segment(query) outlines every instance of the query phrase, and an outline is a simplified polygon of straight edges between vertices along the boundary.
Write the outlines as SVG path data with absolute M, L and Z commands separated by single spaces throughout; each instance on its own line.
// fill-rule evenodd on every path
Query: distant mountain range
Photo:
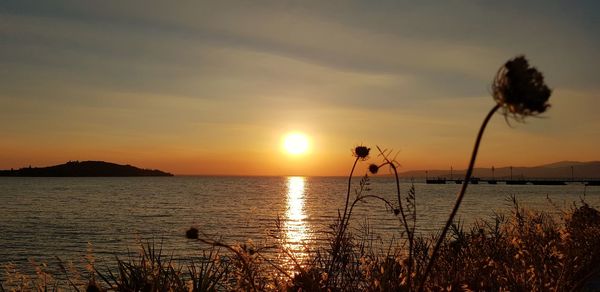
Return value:
M 174 176 L 172 174 L 158 170 L 141 169 L 130 165 L 122 165 L 101 161 L 69 161 L 68 163 L 46 167 L 29 167 L 16 170 L 0 170 L 0 176 L 35 177 L 126 177 L 149 176 Z
M 532 167 L 504 167 L 496 167 L 492 173 L 492 168 L 474 168 L 474 176 L 482 178 L 510 179 L 512 174 L 512 178 L 516 179 L 521 178 L 547 178 L 564 179 L 573 177 L 576 178 L 600 178 L 600 161 L 583 162 L 569 161 L 563 161 Z M 454 169 L 451 174 L 450 168 L 445 170 L 423 170 L 411 171 L 400 173 L 402 177 L 428 177 L 432 178 L 439 177 L 444 177 L 448 179 L 452 178 L 462 178 L 465 174 L 466 170 L 460 170 Z

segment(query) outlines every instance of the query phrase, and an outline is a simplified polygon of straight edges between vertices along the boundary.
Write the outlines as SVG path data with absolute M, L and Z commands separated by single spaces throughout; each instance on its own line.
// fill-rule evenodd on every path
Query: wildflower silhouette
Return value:
M 543 74 L 533 67 L 530 67 L 527 59 L 522 55 L 508 61 L 508 62 L 500 68 L 493 82 L 492 89 L 493 97 L 502 108 L 504 116 L 512 115 L 515 120 L 523 121 L 525 117 L 537 115 L 546 111 L 550 106 L 547 102 L 551 94 L 551 90 L 545 85 Z
M 369 155 L 370 149 L 365 146 L 356 146 L 354 150 L 353 151 L 353 155 L 357 158 L 363 160 L 367 160 Z
M 186 231 L 186 238 L 191 239 L 198 239 L 199 237 L 199 230 L 193 226 Z
M 349 176 L 347 190 L 347 195 L 345 205 L 344 214 L 341 219 L 345 219 L 347 212 L 350 194 L 352 176 L 355 169 L 356 165 L 359 160 L 365 161 L 369 158 L 370 148 L 360 145 L 355 147 L 352 151 L 353 155 L 356 159 L 355 160 Z M 344 223 L 343 220 L 342 223 Z
M 377 174 L 379 169 L 379 166 L 375 164 L 370 164 L 368 170 L 369 168 L 369 172 L 371 172 L 373 174 Z
M 502 108 L 502 113 L 508 121 L 509 116 L 520 122 L 529 116 L 535 116 L 546 111 L 551 106 L 547 103 L 552 91 L 544 82 L 543 74 L 534 67 L 531 67 L 525 56 L 520 55 L 506 62 L 498 71 L 493 81 L 492 88 L 492 94 L 496 104 L 490 111 L 485 118 L 479 130 L 466 174 L 452 210 L 432 252 L 431 256 L 422 279 L 419 291 L 423 291 L 425 284 L 434 264 L 441 245 L 444 240 L 447 233 L 459 208 L 471 178 L 479 146 L 485 129 L 493 114 Z
M 392 150 L 382 149 L 377 145 L 377 150 L 379 151 L 379 155 L 384 161 L 380 166 L 373 164 L 369 166 L 369 170 L 374 173 L 371 169 L 373 166 L 373 170 L 377 170 L 383 166 L 388 165 L 393 172 L 395 177 L 397 199 L 398 201 L 398 208 L 393 208 L 393 212 L 396 216 L 400 215 L 401 222 L 405 230 L 406 234 L 408 238 L 409 248 L 409 255 L 407 268 L 407 285 L 410 292 L 412 285 L 412 279 L 413 275 L 412 271 L 413 265 L 414 239 L 414 223 L 412 228 L 410 228 L 405 211 L 403 206 L 402 199 L 400 191 L 400 184 L 399 177 L 397 169 L 399 165 L 395 158 L 390 158 L 390 154 L 392 153 Z M 416 216 L 412 218 L 416 218 Z
M 349 203 L 350 199 L 351 185 L 352 178 L 357 164 L 359 160 L 364 161 L 369 158 L 370 148 L 360 145 L 355 147 L 352 151 L 352 153 L 355 158 L 353 165 L 348 178 L 347 193 L 344 211 L 339 223 L 339 227 L 335 241 L 332 250 L 332 256 L 328 271 L 329 274 L 331 274 L 333 266 L 338 257 L 340 245 L 342 239 L 348 224 L 349 219 L 348 210 Z

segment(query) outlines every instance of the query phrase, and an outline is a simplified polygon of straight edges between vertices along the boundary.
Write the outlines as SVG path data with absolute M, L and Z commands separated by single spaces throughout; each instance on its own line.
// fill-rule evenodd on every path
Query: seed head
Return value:
M 504 64 L 497 73 L 493 82 L 492 89 L 493 97 L 498 104 L 502 106 L 504 116 L 512 115 L 517 121 L 521 121 L 528 116 L 534 116 L 545 112 L 551 105 L 547 103 L 552 91 L 544 82 L 543 74 L 534 67 L 530 66 L 528 60 L 523 56 L 517 56 Z
M 186 238 L 191 239 L 198 239 L 199 230 L 197 228 L 193 227 L 192 227 L 186 231 Z
M 369 167 L 369 172 L 371 172 L 373 174 L 377 174 L 378 170 L 379 170 L 379 166 L 375 164 L 370 164 Z
M 353 155 L 356 157 L 362 159 L 360 160 L 364 160 L 368 159 L 370 148 L 360 145 L 362 146 L 356 146 L 353 151 Z
M 87 286 L 86 291 L 87 292 L 100 292 L 101 290 L 98 286 L 94 280 L 90 280 L 90 281 Z

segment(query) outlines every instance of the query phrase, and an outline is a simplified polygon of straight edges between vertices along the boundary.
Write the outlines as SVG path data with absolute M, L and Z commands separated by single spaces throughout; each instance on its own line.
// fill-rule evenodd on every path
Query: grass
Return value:
M 447 287 L 454 289 L 462 289 L 494 291 L 499 290 L 524 291 L 568 291 L 581 289 L 586 280 L 600 273 L 600 213 L 586 204 L 566 213 L 561 223 L 547 213 L 522 209 L 514 199 L 512 214 L 507 218 L 498 215 L 490 221 L 482 221 L 466 231 L 455 224 L 451 230 L 451 237 L 443 242 L 438 260 L 434 264 L 432 276 L 425 287 L 432 289 Z

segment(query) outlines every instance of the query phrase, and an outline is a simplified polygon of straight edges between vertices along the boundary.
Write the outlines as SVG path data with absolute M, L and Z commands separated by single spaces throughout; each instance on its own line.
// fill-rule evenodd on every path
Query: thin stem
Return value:
M 412 261 L 413 253 L 413 233 L 408 226 L 407 221 L 402 202 L 400 187 L 399 178 L 396 165 L 385 154 L 379 147 L 377 147 L 385 162 L 385 163 L 389 165 L 392 169 L 394 173 L 396 186 L 398 205 L 399 203 L 399 209 L 401 216 L 401 220 L 403 224 L 408 237 L 409 243 L 409 263 L 407 271 L 408 273 L 408 285 L 410 290 L 412 282 L 411 279 L 412 269 L 413 259 Z
M 409 262 L 407 271 L 408 275 L 408 283 L 409 291 L 411 286 L 412 272 L 413 258 L 412 260 L 413 254 L 413 235 L 408 226 L 407 220 L 403 208 L 402 200 L 400 191 L 400 187 L 399 178 L 396 166 L 388 160 L 388 164 L 389 163 L 394 173 L 395 177 L 397 196 L 398 201 L 399 205 L 399 209 L 406 232 L 408 237 L 409 243 Z
M 433 250 L 425 272 L 423 276 L 421 285 L 419 291 L 423 291 L 429 275 L 431 271 L 441 245 L 450 227 L 464 197 L 470 180 L 471 179 L 473 170 L 481 140 L 485 129 L 489 121 L 493 115 L 500 107 L 497 103 L 490 111 L 485 118 L 479 130 L 475 143 L 468 168 L 460 191 L 457 197 L 453 208 Z
M 340 220 L 338 233 L 336 237 L 332 251 L 332 256 L 328 271 L 329 277 L 328 282 L 334 277 L 331 277 L 331 273 L 339 252 L 339 246 L 341 242 L 343 235 L 345 231 L 345 226 L 347 221 L 346 216 L 347 216 L 349 200 L 351 188 L 351 183 L 354 171 L 358 161 L 361 158 L 357 156 L 354 162 L 348 178 L 347 193 L 345 202 L 345 206 L 343 215 Z
M 411 233 L 407 223 L 406 216 L 404 212 L 401 196 L 400 189 L 399 178 L 396 165 L 395 166 L 394 162 L 389 159 L 379 147 L 377 147 L 382 156 L 385 161 L 385 164 L 389 164 L 392 169 L 394 173 L 396 186 L 398 205 L 399 203 L 399 209 L 406 232 L 409 237 L 409 242 L 411 237 Z
M 365 196 L 360 196 L 355 199 L 351 205 L 348 212 L 348 218 L 350 218 L 355 206 L 358 202 L 363 201 L 368 198 L 372 198 L 380 200 L 384 202 L 388 207 L 393 208 L 393 205 L 388 201 L 381 197 L 374 195 L 363 195 Z
M 397 193 L 397 197 L 399 205 L 399 209 L 405 229 L 410 241 L 411 235 L 411 233 L 407 223 L 406 216 L 403 208 L 401 196 L 400 192 L 399 179 L 399 178 L 396 167 L 393 163 L 389 162 L 388 162 L 392 169 L 395 175 L 396 189 Z
M 347 194 L 345 203 L 345 207 L 344 212 L 342 218 L 342 227 L 344 224 L 344 219 L 346 218 L 349 201 L 350 194 L 351 188 L 351 183 L 354 171 L 358 161 L 361 158 L 357 157 L 356 158 L 353 165 L 353 166 L 349 175 L 347 187 Z

